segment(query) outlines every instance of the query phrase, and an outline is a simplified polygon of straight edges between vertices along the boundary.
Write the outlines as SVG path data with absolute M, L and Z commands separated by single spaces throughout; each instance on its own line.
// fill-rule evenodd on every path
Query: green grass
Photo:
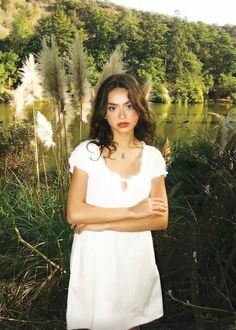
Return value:
M 165 306 L 165 316 L 157 324 L 159 329 L 181 329 L 185 327 L 189 329 L 201 328 L 206 329 L 233 329 L 235 317 L 236 270 L 234 264 L 236 256 L 235 239 L 235 224 L 236 176 L 234 156 L 228 152 L 220 156 L 215 152 L 214 145 L 200 139 L 189 145 L 185 143 L 171 143 L 167 183 L 170 210 L 169 229 L 165 232 L 153 232 L 154 245 L 162 280 Z M 29 171 L 28 181 L 26 178 L 27 170 L 22 178 L 12 175 L 10 180 L 1 179 L 0 212 L 0 294 L 1 324 L 4 329 L 65 329 L 65 314 L 69 273 L 69 259 L 72 240 L 72 232 L 66 221 L 61 196 L 61 188 L 55 171 L 51 170 L 48 174 L 48 190 L 41 177 L 41 192 L 36 194 L 34 171 Z M 154 321 L 153 330 L 157 326 Z
M 41 189 L 39 196 L 37 196 L 34 187 L 22 182 L 19 179 L 7 185 L 2 189 L 0 214 L 1 224 L 1 233 L 0 245 L 1 257 L 0 261 L 1 275 L 0 306 L 2 313 L 2 317 L 11 319 L 20 320 L 17 324 L 26 324 L 34 322 L 53 322 L 54 318 L 58 319 L 59 324 L 63 322 L 57 318 L 63 319 L 62 315 L 65 308 L 66 290 L 68 283 L 68 278 L 69 256 L 72 236 L 71 231 L 62 212 L 62 208 L 58 194 L 59 187 L 55 185 L 50 187 L 48 192 L 45 187 Z M 4 321 L 11 324 L 17 321 Z

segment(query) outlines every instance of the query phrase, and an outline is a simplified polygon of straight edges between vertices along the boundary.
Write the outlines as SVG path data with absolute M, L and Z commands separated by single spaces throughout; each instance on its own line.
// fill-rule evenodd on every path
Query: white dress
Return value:
M 155 260 L 151 231 L 133 232 L 120 232 L 108 230 L 100 232 L 84 231 L 80 234 L 75 234 L 71 253 L 70 276 L 66 314 L 68 330 L 84 328 L 94 330 L 127 330 L 135 326 L 146 323 L 161 317 L 163 313 L 162 295 L 159 274 Z M 88 172 L 88 182 L 86 200 L 88 204 L 109 208 L 126 207 L 132 206 L 149 196 L 152 178 L 167 174 L 165 161 L 158 149 L 144 143 L 140 172 L 136 175 L 124 180 L 128 183 L 126 190 L 122 190 L 121 185 L 122 177 L 108 168 L 103 158 L 99 156 L 99 147 L 94 144 L 87 145 L 90 140 L 86 140 L 78 145 L 73 151 L 69 159 L 70 169 L 71 174 L 75 166 Z

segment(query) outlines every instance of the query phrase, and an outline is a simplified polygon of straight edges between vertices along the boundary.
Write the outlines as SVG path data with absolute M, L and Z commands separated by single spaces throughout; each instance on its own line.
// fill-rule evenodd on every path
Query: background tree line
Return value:
M 53 34 L 63 57 L 68 57 L 68 49 L 77 33 L 88 51 L 89 59 L 90 80 L 92 84 L 96 81 L 98 73 L 117 44 L 121 44 L 125 52 L 124 60 L 127 64 L 128 71 L 133 74 L 143 83 L 151 76 L 153 83 L 153 100 L 160 102 L 199 103 L 209 99 L 226 98 L 236 101 L 236 26 L 228 25 L 221 27 L 200 22 L 194 23 L 177 17 L 172 17 L 120 7 L 111 3 L 87 0 L 39 1 L 16 1 L 1 0 L 1 7 L 2 19 L 0 34 L 0 91 L 3 100 L 7 100 L 6 90 L 16 88 L 21 74 L 18 69 L 31 51 L 36 54 L 40 51 L 43 37 L 49 42 Z

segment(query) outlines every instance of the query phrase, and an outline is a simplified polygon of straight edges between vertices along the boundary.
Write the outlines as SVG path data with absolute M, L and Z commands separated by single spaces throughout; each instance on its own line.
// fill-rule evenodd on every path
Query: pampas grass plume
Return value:
M 121 45 L 117 45 L 115 50 L 114 51 L 111 55 L 109 60 L 104 66 L 102 72 L 98 81 L 95 87 L 94 88 L 94 96 L 93 94 L 94 98 L 97 92 L 104 80 L 105 80 L 110 76 L 116 74 L 121 74 L 126 72 L 125 65 L 122 60 L 123 58 L 123 54 Z
M 53 140 L 53 132 L 52 127 L 50 123 L 42 113 L 38 111 L 37 113 L 36 122 L 36 132 L 37 136 L 40 140 L 44 146 L 45 148 L 50 149 L 48 148 L 53 147 L 56 145 L 54 141 Z

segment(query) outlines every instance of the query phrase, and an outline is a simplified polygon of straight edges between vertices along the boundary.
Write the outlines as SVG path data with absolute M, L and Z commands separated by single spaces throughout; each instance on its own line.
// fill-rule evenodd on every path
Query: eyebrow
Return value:
M 112 105 L 116 106 L 119 105 L 119 104 L 108 102 L 108 105 Z M 129 101 L 128 101 L 123 104 L 125 105 L 127 104 L 132 102 Z

